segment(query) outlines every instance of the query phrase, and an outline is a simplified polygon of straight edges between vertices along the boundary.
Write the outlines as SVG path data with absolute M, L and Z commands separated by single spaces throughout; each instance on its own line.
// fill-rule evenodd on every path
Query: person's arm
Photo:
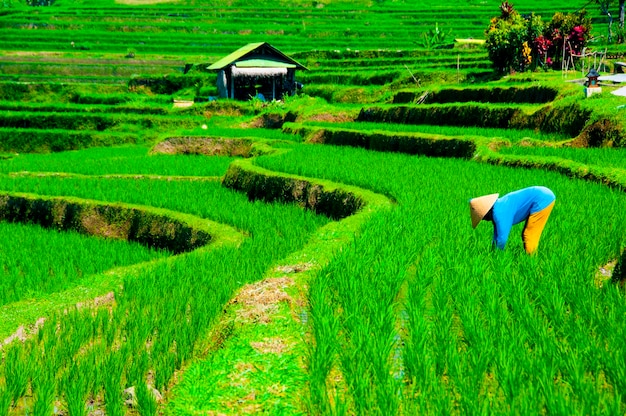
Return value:
M 494 234 L 493 238 L 492 245 L 493 246 L 501 250 L 504 250 L 511 230 L 512 226 L 511 222 L 506 220 L 494 218 L 493 222 L 494 228 Z

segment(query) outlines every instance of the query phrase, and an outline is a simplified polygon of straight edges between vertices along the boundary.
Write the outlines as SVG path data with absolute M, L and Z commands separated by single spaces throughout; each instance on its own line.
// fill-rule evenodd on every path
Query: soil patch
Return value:
M 253 128 L 259 128 L 278 129 L 282 128 L 285 122 L 295 122 L 298 116 L 294 113 L 289 112 L 285 114 L 267 113 L 263 114 L 255 119 L 249 123 L 247 123 L 246 127 Z
M 195 101 L 178 100 L 174 100 L 173 104 L 174 108 L 185 108 L 193 106 L 194 102 Z
M 251 140 L 223 138 L 203 137 L 177 137 L 170 138 L 159 143 L 152 149 L 151 153 L 156 154 L 187 154 L 213 156 L 230 156 L 249 157 L 251 152 L 252 144 Z
M 250 345 L 258 352 L 262 354 L 267 354 L 269 353 L 274 354 L 281 354 L 290 350 L 290 346 L 284 340 L 280 338 L 266 338 L 260 342 L 251 342 Z
M 272 316 L 278 309 L 278 303 L 283 302 L 290 304 L 294 301 L 284 290 L 287 287 L 291 286 L 295 283 L 291 278 L 285 277 L 279 278 L 271 278 L 252 284 L 244 286 L 240 292 L 231 302 L 231 304 L 238 304 L 242 306 L 236 313 L 239 320 L 245 323 L 262 323 L 266 324 L 272 322 Z
M 596 274 L 594 279 L 596 287 L 601 288 L 607 281 L 611 280 L 615 268 L 618 260 L 613 260 L 602 266 L 600 266 Z
M 332 114 L 328 113 L 319 113 L 321 114 L 316 114 L 306 119 L 311 121 L 328 122 L 332 122 L 337 123 L 354 121 L 355 117 L 349 114 L 345 113 Z
M 44 317 L 38 319 L 32 327 L 28 329 L 23 325 L 17 328 L 17 330 L 11 335 L 5 339 L 3 341 L 0 345 L 0 350 L 4 346 L 9 344 L 16 340 L 24 342 L 28 337 L 37 333 L 46 321 Z
M 275 271 L 276 270 L 285 273 L 297 273 L 309 270 L 313 267 L 313 263 L 309 262 L 305 263 L 301 263 L 293 265 L 280 266 L 276 267 Z

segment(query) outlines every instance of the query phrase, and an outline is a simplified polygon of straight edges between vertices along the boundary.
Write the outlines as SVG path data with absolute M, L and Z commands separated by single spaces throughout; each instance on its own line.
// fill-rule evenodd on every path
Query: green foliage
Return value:
M 236 181 L 253 200 L 223 187 L 213 176 L 222 176 L 233 159 L 215 157 L 149 156 L 145 149 L 103 149 L 43 155 L 22 155 L 1 162 L 1 189 L 141 204 L 194 214 L 201 225 L 212 219 L 233 225 L 249 237 L 230 245 L 220 240 L 177 257 L 90 277 L 88 286 L 0 308 L 0 324 L 7 337 L 17 326 L 47 315 L 46 327 L 23 342 L 8 347 L 0 372 L 0 387 L 26 379 L 27 392 L 20 400 L 47 414 L 49 390 L 38 386 L 40 356 L 59 381 L 58 398 L 76 414 L 83 414 L 85 398 L 103 399 L 107 415 L 125 414 L 120 390 L 131 383 L 137 386 L 141 414 L 154 414 L 156 407 L 145 384 L 146 376 L 183 413 L 206 413 L 223 393 L 221 369 L 243 362 L 241 354 L 220 355 L 224 341 L 207 337 L 235 292 L 245 283 L 257 281 L 306 244 L 316 229 L 328 227 L 321 244 L 333 259 L 316 271 L 320 253 L 309 249 L 289 264 L 311 268 L 309 320 L 300 300 L 284 302 L 289 315 L 302 316 L 295 333 L 312 336 L 307 365 L 310 387 L 280 367 L 255 363 L 246 376 L 255 383 L 255 399 L 229 397 L 228 404 L 271 413 L 274 408 L 256 405 L 270 395 L 287 414 L 307 408 L 311 414 L 477 414 L 486 413 L 623 414 L 624 366 L 623 295 L 611 288 L 594 289 L 591 279 L 623 236 L 624 193 L 569 178 L 576 177 L 621 186 L 623 173 L 566 162 L 488 154 L 474 160 L 533 169 L 518 169 L 386 152 L 392 151 L 431 156 L 471 155 L 480 141 L 468 133 L 521 141 L 525 137 L 558 141 L 579 133 L 593 110 L 572 100 L 543 106 L 442 105 L 366 108 L 374 122 L 312 129 L 327 143 L 358 145 L 368 149 L 302 144 L 278 130 L 241 129 L 242 123 L 283 124 L 286 115 L 311 120 L 352 120 L 365 103 L 386 101 L 397 89 L 415 85 L 404 64 L 428 90 L 440 81 L 462 82 L 480 79 L 485 70 L 486 52 L 479 48 L 415 52 L 415 26 L 435 27 L 444 9 L 439 2 L 388 2 L 356 10 L 361 2 L 318 2 L 320 10 L 300 1 L 253 7 L 236 0 L 227 7 L 210 0 L 201 11 L 191 2 L 122 7 L 109 1 L 85 4 L 80 0 L 33 13 L 0 16 L 4 50 L 67 51 L 68 76 L 19 74 L 21 80 L 37 84 L 0 83 L 1 95 L 17 102 L 2 103 L 3 137 L 14 151 L 69 149 L 147 139 L 145 133 L 161 137 L 200 135 L 289 139 L 274 146 L 293 152 L 259 158 L 254 164 L 299 176 L 274 174 L 246 162 L 234 162 L 225 182 Z M 87 71 L 77 59 L 118 59 L 135 45 L 147 59 L 212 60 L 242 46 L 241 21 L 272 22 L 272 28 L 258 24 L 253 31 L 287 52 L 299 51 L 313 70 L 303 75 L 309 93 L 343 106 L 308 97 L 268 110 L 231 102 L 216 102 L 171 111 L 171 95 L 149 98 L 155 91 L 167 94 L 211 93 L 213 81 L 207 77 L 202 85 L 175 76 L 164 81 L 160 71 L 134 86 L 133 103 L 116 87 L 59 86 Z M 556 190 L 559 200 L 543 237 L 541 255 L 527 260 L 517 243 L 496 257 L 488 249 L 491 229 L 468 230 L 466 199 L 482 193 L 511 190 L 540 182 Z M 534 87 L 524 91 L 489 88 L 472 90 L 446 89 L 432 96 L 438 102 L 547 102 L 554 91 Z M 357 229 L 349 229 L 349 241 L 330 250 L 355 216 L 372 208 L 345 185 L 334 188 L 312 176 L 372 189 L 394 198 L 394 209 L 378 211 Z M 144 237 L 190 237 L 165 220 L 95 210 L 107 220 L 131 219 Z M 472 0 L 462 18 L 445 21 L 462 36 L 480 37 L 487 5 Z M 114 289 L 115 303 L 80 312 L 73 305 Z M 16 211 L 50 220 L 46 205 L 11 202 Z M 333 222 L 290 205 L 261 203 L 265 199 L 297 204 L 341 220 Z M 529 28 L 511 38 L 538 37 L 541 23 L 532 15 Z M 167 393 L 174 373 L 186 369 L 182 383 L 181 389 Z M 597 130 L 595 140 L 621 127 L 615 121 Z M 541 10 L 557 10 L 564 3 L 547 0 Z M 433 124 L 375 125 L 377 120 Z M 13 395 L 0 393 L 0 415 Z M 66 173 L 61 175 L 11 174 L 23 171 Z M 252 350 L 247 334 L 238 340 L 246 351 Z M 85 387 L 76 385 L 76 373 L 88 381 Z M 207 354 L 198 368 L 189 362 Z M 537 6 L 528 1 L 517 4 L 521 9 Z M 275 362 L 292 360 L 276 353 Z M 234 414 L 242 408 L 217 408 Z M 79 52 L 82 41 L 92 49 Z M 459 139 L 444 140 L 443 133 Z
M 442 106 L 395 106 L 386 108 L 378 107 L 363 108 L 356 121 L 418 124 L 473 126 L 501 128 L 509 127 L 511 120 L 522 111 L 517 108 L 504 106 L 500 107 L 474 104 L 462 105 L 447 104 Z
M 570 135 L 554 133 L 546 133 L 532 129 L 493 128 L 460 126 L 428 125 L 424 124 L 419 125 L 384 123 L 352 122 L 336 123 L 314 122 L 305 122 L 305 126 L 313 126 L 337 128 L 342 128 L 367 132 L 376 130 L 389 132 L 391 134 L 396 134 L 400 133 L 417 135 L 422 134 L 437 136 L 459 137 L 463 136 L 469 139 L 495 140 L 504 139 L 511 142 L 517 142 L 527 139 L 531 137 L 540 141 L 553 142 L 557 142 L 571 139 Z
M 485 104 L 471 102 L 467 104 L 421 105 L 404 105 L 381 107 L 366 107 L 362 109 L 356 121 L 370 122 L 420 125 L 421 124 L 451 126 L 462 126 L 488 128 L 536 129 L 548 133 L 564 134 L 571 138 L 578 135 L 583 129 L 592 111 L 583 108 L 577 103 L 558 102 L 554 105 L 547 105 L 539 108 L 508 105 Z M 459 93 L 462 100 L 465 93 Z M 466 93 L 471 97 L 473 93 Z M 488 99 L 488 93 L 484 99 Z
M 13 347 L 6 351 L 4 371 L 6 388 L 4 392 L 8 398 L 9 403 L 12 401 L 15 407 L 18 400 L 23 397 L 27 390 L 30 378 L 29 373 L 32 368 L 32 363 L 26 355 L 27 351 L 21 348 Z M 7 398 L 2 398 L 3 405 L 6 405 Z
M 603 118 L 603 119 L 593 121 L 582 130 L 576 141 L 576 145 L 584 147 L 626 147 L 626 134 L 618 121 L 614 119 Z
M 293 153 L 259 160 L 264 167 L 331 179 L 340 178 L 352 185 L 367 187 L 394 197 L 398 203 L 392 211 L 381 213 L 366 225 L 355 242 L 342 250 L 335 262 L 321 270 L 315 294 L 323 299 L 327 310 L 316 305 L 316 335 L 331 338 L 315 341 L 321 346 L 340 344 L 326 353 L 311 354 L 311 359 L 325 360 L 309 366 L 318 369 L 321 378 L 328 367 L 342 372 L 341 381 L 325 379 L 331 412 L 341 409 L 387 409 L 402 392 L 400 406 L 419 414 L 444 412 L 460 405 L 468 412 L 488 406 L 496 413 L 506 413 L 512 406 L 530 411 L 539 405 L 570 412 L 583 407 L 591 409 L 600 402 L 604 408 L 621 409 L 620 395 L 606 394 L 583 369 L 595 365 L 578 354 L 600 337 L 612 344 L 597 349 L 599 362 L 616 363 L 622 351 L 621 337 L 581 330 L 588 324 L 577 323 L 577 318 L 607 324 L 607 316 L 612 316 L 613 328 L 621 333 L 618 317 L 623 294 L 611 289 L 599 290 L 591 283 L 599 265 L 620 241 L 621 229 L 605 237 L 608 224 L 617 220 L 615 204 L 624 205 L 623 193 L 610 191 L 602 185 L 572 180 L 564 175 L 533 169 L 510 169 L 445 159 L 427 159 L 344 147 L 298 146 Z M 465 196 L 493 192 L 493 183 L 511 190 L 535 183 L 548 183 L 557 195 L 557 206 L 543 235 L 540 258 L 525 257 L 519 239 L 511 240 L 506 253 L 491 253 L 488 248 L 493 229 L 479 227 L 475 233 L 461 231 L 470 227 Z M 555 373 L 562 373 L 569 384 L 580 386 L 576 391 L 559 384 L 546 393 L 540 385 L 554 385 Z M 594 259 L 584 264 L 570 261 L 571 249 L 586 250 Z M 572 336 L 574 328 L 580 328 L 575 348 L 571 343 L 565 355 L 559 346 L 566 337 Z M 539 356 L 524 342 L 531 336 L 544 350 Z M 521 332 L 506 330 L 505 322 L 525 323 Z M 586 311 L 585 318 L 568 316 L 574 306 Z M 605 224 L 588 234 L 590 217 Z M 528 372 L 528 368 L 544 368 L 546 361 L 555 367 L 547 371 Z M 488 375 L 495 368 L 498 385 L 491 384 Z M 615 370 L 610 382 L 620 384 L 620 372 Z M 402 380 L 402 388 L 389 379 L 390 375 Z M 593 239 L 594 245 L 580 239 L 580 233 Z M 395 310 L 396 320 L 389 324 L 390 309 Z M 402 368 L 392 366 L 401 353 Z M 503 400 L 493 400 L 495 390 L 501 392 Z M 602 307 L 591 307 L 590 295 Z M 585 391 L 594 391 L 597 396 L 591 400 Z M 344 392 L 341 397 L 331 395 L 337 390 Z M 600 193 L 610 200 L 601 203 Z M 562 247 L 564 241 L 576 246 Z M 330 330 L 336 320 L 337 330 Z M 396 324 L 397 332 L 388 330 Z
M 157 411 L 157 405 L 156 400 L 153 393 L 149 387 L 141 380 L 136 387 L 136 392 L 139 415 L 144 416 L 149 416 L 156 415 Z
M 69 415 L 74 416 L 86 416 L 87 414 L 86 402 L 89 391 L 88 390 L 88 384 L 89 380 L 83 377 L 80 366 L 74 362 L 71 365 L 68 376 L 64 381 L 63 389 Z
M 54 374 L 49 372 L 47 368 L 40 368 L 40 372 L 33 381 L 33 389 L 35 393 L 35 400 L 33 408 L 33 415 L 42 416 L 47 416 L 54 413 L 54 404 L 56 385 L 54 378 Z
M 61 233 L 51 230 L 45 230 L 38 227 L 2 222 L 0 228 L 5 234 L 11 236 L 10 241 L 3 241 L 0 245 L 2 253 L 8 253 L 16 243 L 29 248 L 29 253 L 15 253 L 10 256 L 4 254 L 0 256 L 4 265 L 0 282 L 0 306 L 29 297 L 39 297 L 76 286 L 81 283 L 82 279 L 92 274 L 100 273 L 115 267 L 126 266 L 154 259 L 163 258 L 168 254 L 146 249 L 136 244 L 129 244 L 121 241 L 107 240 L 78 235 L 77 233 Z M 44 409 L 50 398 L 47 388 L 51 381 L 46 378 L 49 374 L 40 374 L 41 398 Z M 51 257 L 50 253 L 59 253 Z
M 447 38 L 451 35 L 452 31 L 451 29 L 446 31 L 439 29 L 439 25 L 440 24 L 436 23 L 434 28 L 429 29 L 427 32 L 424 32 L 419 35 L 416 44 L 421 47 L 429 50 L 438 48 L 446 44 Z
M 9 414 L 9 410 L 12 402 L 12 398 L 8 391 L 8 389 L 5 385 L 1 385 L 0 388 L 0 415 L 5 416 Z
M 600 148 L 551 147 L 542 146 L 538 147 L 528 147 L 513 146 L 509 147 L 501 147 L 497 152 L 504 154 L 551 157 L 571 160 L 587 166 L 595 166 L 607 168 L 611 167 L 616 168 L 626 169 L 626 149 L 620 149 L 604 147 Z

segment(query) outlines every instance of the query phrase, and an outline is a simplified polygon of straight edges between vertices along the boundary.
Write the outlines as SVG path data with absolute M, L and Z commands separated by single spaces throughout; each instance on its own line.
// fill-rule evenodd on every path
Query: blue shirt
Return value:
M 492 215 L 494 227 L 494 232 L 493 243 L 500 249 L 504 249 L 513 225 L 517 224 L 528 219 L 530 215 L 541 211 L 546 208 L 555 201 L 555 194 L 549 189 L 542 186 L 533 186 L 509 193 L 498 199 L 496 201 L 492 209 Z

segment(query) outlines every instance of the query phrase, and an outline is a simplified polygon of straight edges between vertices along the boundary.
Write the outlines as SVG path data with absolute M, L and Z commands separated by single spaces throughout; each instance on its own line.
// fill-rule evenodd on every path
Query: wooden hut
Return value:
M 285 95 L 291 95 L 296 92 L 295 70 L 308 70 L 304 66 L 284 54 L 265 42 L 260 43 L 251 43 L 241 48 L 208 67 L 208 69 L 218 71 L 217 84 L 220 97 L 242 100 L 247 100 L 253 97 L 262 97 L 267 100 L 281 99 Z

